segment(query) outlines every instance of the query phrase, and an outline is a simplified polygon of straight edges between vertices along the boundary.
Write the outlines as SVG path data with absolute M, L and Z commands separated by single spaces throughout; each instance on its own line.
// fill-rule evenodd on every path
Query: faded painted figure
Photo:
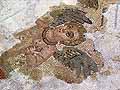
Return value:
M 69 23 L 65 23 L 64 26 L 60 26 L 53 29 L 47 28 L 44 30 L 42 34 L 43 40 L 47 45 L 55 45 L 59 42 L 62 44 L 69 46 L 74 46 L 79 44 L 85 41 L 84 34 L 85 32 L 86 34 L 86 30 L 83 26 L 83 25 L 71 22 Z
M 24 48 L 22 53 L 25 53 L 27 61 L 27 66 L 32 67 L 38 67 L 40 65 L 53 55 L 53 53 L 57 50 L 56 45 L 59 41 L 61 45 L 62 44 L 69 46 L 73 46 L 77 45 L 81 43 L 86 40 L 85 39 L 83 33 L 87 32 L 86 31 L 86 30 L 82 25 L 70 22 L 71 23 L 67 23 L 63 26 L 61 26 L 54 28 L 52 28 L 48 27 L 47 22 L 46 23 L 43 21 L 39 19 L 36 23 L 37 23 L 37 28 L 35 29 L 34 27 L 34 32 L 39 29 L 39 26 L 41 30 L 42 28 L 44 29 L 40 31 L 42 32 L 38 32 L 36 31 L 37 33 L 33 35 L 33 39 L 31 44 L 25 48 Z
M 81 51 L 76 48 L 70 47 L 64 47 L 62 51 L 58 51 L 54 53 L 54 55 L 55 59 L 56 59 L 60 62 L 67 67 L 69 67 L 71 70 L 76 72 L 77 79 L 79 77 L 82 72 L 84 76 L 84 78 L 87 78 L 87 76 L 91 75 L 96 72 L 98 71 L 97 64 L 85 53 Z

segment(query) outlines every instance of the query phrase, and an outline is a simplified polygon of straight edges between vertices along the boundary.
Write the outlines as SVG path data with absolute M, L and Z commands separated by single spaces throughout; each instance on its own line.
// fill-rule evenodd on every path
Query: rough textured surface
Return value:
M 78 0 L 78 2 L 80 2 L 84 7 L 89 8 L 93 8 L 98 9 L 99 5 L 98 0 Z
M 92 74 L 92 71 L 94 73 L 98 71 L 98 68 L 96 63 L 85 53 L 81 51 L 76 48 L 70 47 L 65 47 L 64 46 L 63 51 L 59 51 L 55 52 L 53 56 L 56 58 L 54 59 L 56 59 L 64 65 L 69 68 L 73 71 L 75 71 L 76 77 L 79 78 L 81 73 L 82 75 L 83 73 L 83 77 L 86 78 L 90 75 Z
M 57 26 L 65 23 L 66 22 L 74 22 L 82 24 L 86 23 L 91 24 L 92 24 L 92 21 L 84 15 L 87 14 L 81 10 L 80 10 L 77 8 L 64 8 L 63 10 L 59 9 L 61 10 L 55 10 L 49 14 L 53 17 L 54 17 L 54 19 L 52 23 L 49 25 L 53 26 Z
M 100 67 L 100 71 L 97 75 L 89 77 L 81 83 L 79 84 L 75 84 L 74 83 L 73 82 L 78 83 L 78 81 L 74 79 L 74 74 L 72 74 L 71 70 L 69 70 L 63 66 L 52 57 L 50 57 L 48 61 L 43 63 L 38 69 L 38 67 L 33 69 L 31 67 L 30 69 L 24 72 L 25 67 L 21 66 L 22 65 L 26 64 L 25 62 L 25 58 L 23 54 L 20 54 L 21 48 L 22 48 L 27 45 L 31 45 L 32 41 L 36 40 L 37 36 L 36 35 L 36 34 L 32 36 L 31 34 L 31 30 L 34 30 L 30 28 L 26 34 L 27 29 L 24 33 L 19 33 L 17 36 L 20 41 L 21 39 L 21 43 L 17 40 L 13 37 L 12 33 L 16 31 L 20 31 L 22 30 L 18 28 L 23 28 L 23 26 L 30 26 L 31 28 L 31 22 L 35 23 L 34 22 L 35 18 L 33 14 L 35 14 L 39 16 L 45 12 L 46 12 L 48 7 L 51 3 L 56 5 L 60 1 L 58 0 L 57 3 L 53 0 L 42 0 L 44 4 L 41 2 L 41 6 L 39 4 L 39 0 L 33 1 L 28 0 L 24 1 L 24 0 L 19 1 L 15 0 L 10 2 L 8 1 L 1 0 L 0 8 L 1 12 L 2 18 L 0 18 L 1 22 L 0 23 L 1 32 L 0 41 L 0 47 L 1 52 L 2 52 L 6 50 L 9 52 L 5 53 L 4 52 L 4 56 L 8 55 L 11 65 L 8 64 L 6 59 L 7 57 L 4 58 L 4 61 L 0 62 L 2 65 L 6 63 L 9 66 L 6 66 L 7 70 L 11 71 L 11 67 L 7 67 L 12 65 L 12 68 L 16 68 L 18 69 L 14 69 L 14 71 L 10 73 L 10 75 L 9 79 L 1 80 L 0 83 L 0 89 L 3 90 L 49 90 L 92 90 L 119 90 L 120 88 L 119 83 L 120 85 L 120 71 L 119 73 L 120 67 L 119 58 L 120 54 L 119 49 L 120 51 L 119 34 L 119 5 L 114 4 L 109 6 L 107 13 L 104 14 L 105 18 L 103 20 L 102 15 L 100 12 L 102 12 L 102 8 L 98 8 L 97 10 L 83 8 L 82 10 L 86 12 L 87 12 L 87 16 L 93 21 L 93 24 L 91 25 L 84 24 L 84 26 L 87 31 L 85 35 L 86 39 L 86 41 L 76 47 L 88 54 Z M 115 3 L 115 0 L 99 0 L 104 2 L 102 6 L 106 6 L 111 3 Z M 18 9 L 24 6 L 29 8 L 25 9 L 22 10 L 21 13 L 14 13 Z M 73 0 L 66 1 L 68 0 L 64 0 L 62 1 L 69 4 L 74 1 L 73 5 L 74 3 L 75 5 L 75 0 L 71 1 Z M 16 44 L 16 42 L 19 42 L 19 44 L 17 44 L 17 49 L 15 49 L 16 47 L 15 45 L 11 50 L 7 50 Z M 64 47 L 64 45 L 58 45 L 56 46 L 57 50 L 60 47 Z M 40 80 L 39 82 L 34 81 L 29 78 L 35 79 L 35 80 L 39 78 Z M 6 18 L 10 13 L 10 16 L 14 14 L 16 16 Z M 60 80 L 56 78 L 55 79 L 55 75 L 59 77 L 60 74 L 61 76 Z M 24 10 L 28 11 L 26 15 L 24 11 Z M 35 42 L 39 42 L 39 39 L 41 40 L 41 37 Z M 39 9 L 39 5 L 41 8 L 43 7 L 44 9 Z M 107 25 L 105 24 L 106 22 L 106 16 L 107 18 Z M 33 51 L 37 49 L 32 48 L 32 52 Z M 39 21 L 39 19 L 37 23 L 38 24 L 40 25 Z M 101 66 L 104 62 L 104 66 L 105 67 Z M 45 76 L 42 79 L 41 78 L 41 76 Z M 19 4 L 19 8 L 15 8 L 18 6 Z M 102 23 L 101 25 L 101 21 L 105 21 Z M 40 26 L 36 28 L 40 28 L 42 26 Z M 72 36 L 72 33 L 68 35 Z M 64 80 L 68 83 L 65 83 L 63 80 Z M 19 37 L 19 34 L 20 34 L 21 37 Z M 23 72 L 24 73 L 19 73 L 21 72 L 19 71 Z M 38 34 L 38 36 L 42 33 Z M 47 6 L 42 6 L 43 5 L 45 5 Z M 72 83 L 74 84 L 72 84 L 67 84 Z M 24 24 L 27 23 L 27 25 Z M 106 26 L 106 28 L 103 27 Z M 39 43 L 36 44 L 39 45 Z M 51 2 L 53 1 L 54 3 Z M 40 10 L 41 12 L 38 11 Z M 115 12 L 118 11 L 117 13 Z M 97 18 L 100 17 L 102 18 Z M 58 66 L 53 66 L 56 65 Z M 54 77 L 49 77 L 52 76 Z
M 46 73 L 48 73 L 52 71 L 53 69 L 53 72 L 52 73 L 56 75 L 56 72 L 62 72 L 65 70 L 67 71 L 66 76 L 67 74 L 69 78 L 66 79 L 64 74 L 61 73 L 60 76 L 64 77 L 63 80 L 65 80 L 69 82 L 77 82 L 80 80 L 75 79 L 71 79 L 75 76 L 70 73 L 72 72 L 68 70 L 64 67 L 60 69 L 59 68 L 61 67 L 58 67 L 58 69 L 59 70 L 55 69 L 57 67 L 55 63 L 55 65 L 47 66 L 48 63 L 48 65 L 53 63 L 54 62 L 50 62 L 55 59 L 52 59 L 49 63 L 49 60 L 48 60 L 53 54 L 53 53 L 57 51 L 57 49 L 56 44 L 58 43 L 52 44 L 50 43 L 51 41 L 48 43 L 45 43 L 47 42 L 43 39 L 47 39 L 43 36 L 44 31 L 46 27 L 49 28 L 47 24 L 49 23 L 46 23 L 40 19 L 36 21 L 36 23 L 37 25 L 31 28 L 24 31 L 20 32 L 16 34 L 15 35 L 16 39 L 17 37 L 21 42 L 17 44 L 12 48 L 2 54 L 0 58 L 1 62 L 1 64 L 5 65 L 6 64 L 10 65 L 13 69 L 19 68 L 19 71 L 25 74 L 30 76 L 30 78 L 37 80 L 43 76 L 45 76 L 41 74 Z M 84 39 L 84 35 L 82 34 L 86 31 L 85 30 L 83 26 L 76 23 L 74 23 L 70 22 L 72 23 L 67 23 L 63 26 L 58 27 L 54 28 L 51 28 L 49 32 L 45 33 L 45 37 L 46 35 L 48 39 L 50 39 L 55 40 L 61 44 L 64 44 L 68 46 L 72 46 L 80 44 Z M 72 38 L 67 35 L 71 30 L 73 34 Z M 46 69 L 45 70 L 41 69 L 42 66 L 42 68 L 46 67 Z M 52 32 L 53 30 L 53 34 L 51 34 Z M 47 69 L 49 70 L 51 71 L 47 71 Z M 4 62 L 5 61 L 7 62 Z

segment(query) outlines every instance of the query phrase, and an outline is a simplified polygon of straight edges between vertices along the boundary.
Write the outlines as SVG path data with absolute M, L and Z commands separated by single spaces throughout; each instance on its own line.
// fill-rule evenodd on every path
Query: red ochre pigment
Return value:
M 5 71 L 4 69 L 0 67 L 0 79 L 5 79 L 6 78 Z

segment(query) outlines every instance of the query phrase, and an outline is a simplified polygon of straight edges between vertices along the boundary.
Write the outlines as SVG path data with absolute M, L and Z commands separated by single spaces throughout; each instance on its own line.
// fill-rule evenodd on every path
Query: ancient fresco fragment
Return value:
M 63 51 L 58 51 L 54 53 L 54 55 L 55 59 L 56 59 L 64 65 L 72 70 L 75 70 L 76 72 L 76 76 L 79 77 L 82 72 L 84 76 L 84 78 L 88 78 L 86 77 L 92 74 L 92 70 L 93 72 L 93 73 L 98 71 L 97 64 L 85 53 L 75 48 L 69 47 L 65 47 L 64 46 Z
M 84 15 L 87 14 L 85 12 L 80 10 L 77 8 L 67 8 L 59 11 L 58 10 L 54 10 L 54 12 L 50 12 L 50 14 L 54 19 L 54 20 L 51 24 L 51 26 L 57 26 L 65 23 L 66 22 L 74 22 L 82 24 L 86 23 L 91 24 L 92 24 L 92 21 Z
M 32 79 L 36 80 L 40 80 L 43 76 L 48 75 L 52 75 L 56 77 L 69 83 L 78 83 L 82 81 L 88 77 L 88 76 L 92 76 L 95 73 L 100 71 L 104 64 L 103 63 L 101 54 L 96 50 L 94 48 L 94 44 L 92 40 L 91 39 L 87 39 L 84 34 L 88 32 L 94 32 L 102 30 L 104 28 L 100 28 L 105 24 L 104 16 L 102 16 L 102 12 L 105 12 L 105 8 L 103 11 L 103 8 L 99 8 L 99 4 L 97 0 L 87 0 L 87 2 L 81 0 L 80 4 L 85 5 L 82 10 L 79 6 L 70 6 L 66 5 L 60 6 L 52 7 L 52 10 L 47 12 L 48 13 L 44 15 L 36 20 L 36 25 L 28 29 L 21 32 L 17 33 L 14 34 L 15 38 L 20 40 L 21 42 L 17 44 L 7 51 L 2 54 L 0 58 L 0 64 L 4 65 L 10 65 L 8 66 L 12 69 L 8 71 L 9 74 L 12 70 L 17 69 L 24 74 L 29 76 Z M 5 73 L 1 67 L 1 76 L 0 78 L 6 78 Z M 63 48 L 60 50 L 56 47 L 61 45 L 63 45 Z M 93 8 L 94 9 L 89 9 L 89 8 Z M 94 13 L 97 12 L 96 14 Z
M 45 28 L 45 29 L 42 34 L 43 40 L 46 44 L 51 45 L 56 45 L 58 42 L 65 45 L 70 46 L 74 46 L 79 44 L 84 41 L 85 41 L 85 39 L 83 34 L 84 32 L 85 34 L 86 30 L 83 26 L 84 25 L 80 25 L 76 23 L 71 22 L 69 23 L 64 24 L 64 26 L 61 26 L 57 27 L 54 29 Z

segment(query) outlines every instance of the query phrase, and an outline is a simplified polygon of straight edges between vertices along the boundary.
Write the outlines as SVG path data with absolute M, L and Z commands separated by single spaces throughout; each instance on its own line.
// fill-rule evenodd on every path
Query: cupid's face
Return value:
M 68 23 L 63 26 L 60 26 L 55 29 L 54 32 L 55 37 L 56 35 L 57 41 L 59 41 L 63 44 L 67 43 L 67 45 L 71 43 L 73 44 L 71 45 L 74 45 L 79 44 L 79 43 L 84 41 L 84 33 L 86 32 L 85 28 L 81 25 L 79 25 L 75 23 Z

